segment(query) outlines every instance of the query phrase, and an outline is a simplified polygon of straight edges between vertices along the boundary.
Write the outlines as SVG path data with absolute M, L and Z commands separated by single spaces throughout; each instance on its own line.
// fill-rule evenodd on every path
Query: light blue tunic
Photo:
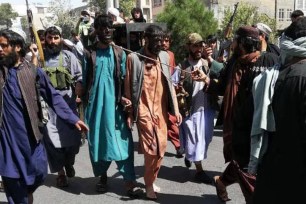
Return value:
M 128 159 L 129 154 L 133 152 L 133 144 L 131 132 L 127 127 L 125 114 L 121 105 L 116 104 L 115 83 L 115 62 L 114 53 L 111 47 L 104 49 L 98 49 L 96 53 L 96 69 L 91 93 L 90 93 L 88 105 L 85 110 L 85 118 L 86 122 L 89 126 L 88 139 L 90 155 L 92 162 L 107 161 L 119 161 Z M 120 77 L 124 77 L 126 72 L 125 68 L 126 54 L 123 52 L 122 59 L 121 70 L 122 76 Z M 83 74 L 87 74 L 85 70 Z M 94 163 L 93 166 L 95 168 Z
M 185 151 L 185 157 L 190 161 L 194 162 L 201 161 L 207 158 L 208 147 L 212 140 L 213 135 L 215 111 L 209 106 L 207 93 L 203 92 L 204 86 L 204 82 L 200 82 L 194 81 L 193 83 L 192 102 L 191 106 L 190 115 L 183 120 L 179 131 L 181 143 Z M 197 61 L 189 61 L 190 65 L 197 67 L 202 67 L 202 60 Z M 172 77 L 175 82 L 178 82 L 180 78 L 180 72 L 176 71 Z

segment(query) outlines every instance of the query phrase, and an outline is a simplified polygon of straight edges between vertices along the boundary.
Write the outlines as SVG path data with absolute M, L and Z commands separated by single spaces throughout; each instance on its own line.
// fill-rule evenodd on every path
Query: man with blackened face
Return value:
M 125 80 L 125 96 L 132 101 L 132 106 L 128 114 L 127 124 L 131 129 L 133 121 L 136 121 L 138 129 L 140 145 L 140 150 L 144 155 L 145 166 L 144 179 L 147 199 L 157 200 L 156 192 L 161 190 L 154 183 L 156 179 L 166 150 L 167 140 L 167 125 L 169 121 L 168 112 L 176 117 L 177 125 L 181 124 L 181 117 L 178 111 L 177 101 L 174 88 L 171 81 L 169 64 L 170 60 L 168 53 L 165 51 L 161 51 L 162 47 L 163 33 L 162 29 L 158 26 L 154 25 L 149 25 L 145 31 L 145 47 L 138 52 L 143 55 L 149 58 L 144 58 L 134 53 L 128 54 L 127 65 L 127 72 Z
M 107 15 L 100 15 L 95 18 L 94 25 L 95 31 L 99 41 L 91 47 L 90 50 L 85 50 L 85 61 L 84 84 L 86 96 L 84 96 L 85 114 L 85 119 L 91 130 L 88 135 L 89 146 L 91 162 L 93 167 L 94 176 L 100 176 L 95 188 L 98 193 L 104 193 L 108 191 L 107 172 L 112 161 L 116 162 L 118 168 L 124 179 L 127 195 L 133 198 L 138 197 L 140 193 L 143 193 L 141 189 L 136 187 L 136 178 L 134 169 L 133 150 L 133 140 L 131 130 L 127 127 L 125 114 L 124 110 L 128 110 L 131 106 L 131 102 L 124 97 L 123 90 L 121 90 L 126 71 L 126 54 L 122 49 L 111 45 L 113 30 L 113 22 L 111 17 Z
M 156 58 L 159 53 L 162 49 L 162 47 L 163 33 L 159 32 L 154 33 L 150 34 L 146 33 L 145 36 L 145 47 L 148 52 L 149 55 L 152 55 Z
M 97 36 L 99 40 L 98 46 L 103 47 L 108 47 L 109 43 L 113 42 L 112 41 L 113 35 L 113 22 L 110 16 L 102 15 L 104 16 L 99 16 L 95 19 L 94 24 L 95 31 Z

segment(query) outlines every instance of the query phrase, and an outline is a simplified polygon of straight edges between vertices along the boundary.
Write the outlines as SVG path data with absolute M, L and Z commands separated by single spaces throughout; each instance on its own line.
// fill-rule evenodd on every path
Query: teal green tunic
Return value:
M 128 159 L 129 154 L 133 152 L 133 144 L 131 132 L 127 127 L 126 122 L 125 114 L 122 108 L 122 106 L 116 103 L 115 86 L 115 62 L 114 53 L 111 47 L 104 49 L 98 49 L 96 53 L 96 70 L 91 93 L 89 97 L 89 103 L 85 110 L 85 121 L 89 126 L 88 139 L 91 162 L 108 161 L 120 161 Z M 121 68 L 122 77 L 124 77 L 126 72 L 125 68 L 126 54 L 123 52 Z

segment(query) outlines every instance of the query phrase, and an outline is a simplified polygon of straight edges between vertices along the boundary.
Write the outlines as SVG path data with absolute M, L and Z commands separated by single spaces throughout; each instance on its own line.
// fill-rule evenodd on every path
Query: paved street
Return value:
M 76 170 L 76 177 L 69 180 L 70 186 L 66 188 L 60 189 L 56 187 L 56 175 L 49 174 L 44 185 L 37 190 L 34 195 L 34 203 L 37 204 L 96 204 L 100 203 L 113 204 L 121 203 L 134 204 L 146 203 L 150 204 L 156 202 L 144 200 L 144 196 L 139 200 L 130 200 L 125 194 L 122 178 L 117 172 L 115 163 L 112 164 L 109 170 L 109 192 L 105 194 L 99 194 L 95 192 L 95 184 L 99 181 L 93 175 L 88 153 L 88 149 L 87 144 L 81 147 L 80 152 L 77 156 L 75 168 Z M 168 150 L 164 159 L 162 167 L 156 184 L 161 187 L 161 193 L 158 194 L 158 199 L 157 203 L 190 204 L 217 204 L 221 203 L 216 196 L 215 187 L 211 185 L 201 184 L 194 182 L 193 178 L 195 171 L 194 164 L 189 170 L 184 165 L 184 159 L 179 159 L 175 158 L 175 151 L 172 144 L 168 142 Z M 209 148 L 208 159 L 203 162 L 203 166 L 211 177 L 220 174 L 225 167 L 222 152 L 222 139 L 220 130 L 216 130 L 214 136 L 213 140 Z M 228 188 L 229 197 L 233 199 L 227 204 L 241 204 L 245 203 L 241 192 L 239 186 L 236 184 Z M 143 182 L 143 155 L 139 155 L 135 150 L 135 167 L 137 176 L 137 180 L 142 186 Z M 4 193 L 0 193 L 0 204 L 6 203 L 6 199 Z M 137 133 L 134 133 L 134 140 L 137 141 Z

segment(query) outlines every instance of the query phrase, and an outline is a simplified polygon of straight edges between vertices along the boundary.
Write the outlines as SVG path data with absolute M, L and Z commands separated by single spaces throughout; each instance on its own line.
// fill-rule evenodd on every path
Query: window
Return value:
M 44 13 L 44 8 L 42 7 L 37 7 L 37 13 L 40 14 L 44 14 L 45 12 Z
M 304 0 L 297 0 L 296 6 L 298 7 L 296 8 L 303 9 L 304 4 Z
M 150 0 L 146 0 L 146 5 L 150 6 L 148 5 L 150 5 Z
M 291 21 L 291 19 L 292 9 L 287 9 L 286 17 L 287 21 Z
M 280 21 L 284 21 L 284 16 L 285 18 L 284 13 L 284 9 L 279 9 L 278 14 L 278 20 Z
M 295 2 L 296 8 L 294 9 L 305 10 L 306 8 L 306 1 L 304 0 L 296 0 Z
M 162 6 L 162 0 L 153 0 L 153 7 L 157 7 Z

